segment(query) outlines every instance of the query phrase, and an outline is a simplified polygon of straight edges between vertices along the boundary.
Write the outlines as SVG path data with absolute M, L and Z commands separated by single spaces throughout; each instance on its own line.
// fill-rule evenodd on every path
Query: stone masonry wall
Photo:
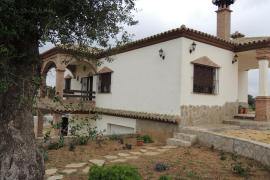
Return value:
M 160 122 L 147 120 L 137 120 L 136 123 L 136 127 L 137 133 L 144 135 L 145 134 L 149 135 L 153 138 L 155 142 L 165 143 L 167 139 L 173 137 L 173 134 L 178 131 L 178 124 L 168 123 L 164 122 Z
M 181 126 L 192 126 L 208 124 L 220 124 L 224 120 L 233 118 L 233 116 L 237 114 L 239 103 L 237 102 L 233 102 L 235 103 L 226 103 L 225 105 L 221 106 L 182 106 L 181 109 Z

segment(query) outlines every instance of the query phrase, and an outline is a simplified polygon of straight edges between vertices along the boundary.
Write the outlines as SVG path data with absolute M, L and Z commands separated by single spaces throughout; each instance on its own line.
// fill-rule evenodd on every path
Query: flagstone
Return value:
M 130 157 L 126 157 L 126 159 L 138 159 L 140 157 L 136 156 L 128 156 Z
M 130 152 L 130 154 L 137 155 L 141 155 L 143 153 L 139 152 Z
M 122 162 L 126 162 L 128 160 L 126 159 L 118 159 L 110 161 L 113 163 Z
M 54 174 L 58 171 L 57 170 L 56 168 L 51 168 L 53 169 L 47 169 L 45 172 L 46 175 L 49 176 L 53 175 Z
M 164 146 L 161 148 L 166 149 L 174 149 L 178 147 L 176 146 Z
M 72 163 L 65 166 L 67 168 L 80 168 L 85 166 L 87 164 L 85 163 Z
M 103 157 L 105 157 L 105 158 L 109 160 L 113 160 L 118 158 L 118 156 L 108 155 Z
M 165 152 L 170 150 L 168 149 L 157 149 L 157 151 L 161 152 Z
M 66 169 L 62 171 L 63 173 L 67 174 L 71 174 L 77 172 L 77 169 Z
M 81 171 L 85 174 L 87 174 L 89 171 L 90 167 L 87 167 L 85 168 Z
M 144 149 L 140 149 L 140 151 L 144 153 L 148 151 Z
M 152 156 L 159 155 L 161 153 L 159 152 L 147 152 L 143 154 L 145 155 Z
M 155 147 L 143 147 L 146 149 L 151 150 L 155 150 L 159 148 Z
M 52 176 L 47 179 L 48 180 L 60 180 L 64 178 L 64 176 L 62 175 L 54 175 L 56 176 Z
M 130 156 L 130 154 L 124 153 L 119 153 L 117 154 L 121 157 L 125 157 Z
M 91 159 L 93 160 L 89 160 L 89 163 L 90 161 L 93 165 L 94 164 L 98 166 L 103 166 L 105 162 L 105 160 L 95 159 Z

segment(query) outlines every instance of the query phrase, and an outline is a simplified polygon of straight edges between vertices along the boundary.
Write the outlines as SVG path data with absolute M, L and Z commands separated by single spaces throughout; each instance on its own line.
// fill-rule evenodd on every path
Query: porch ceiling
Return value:
M 256 57 L 256 50 L 248 50 L 250 51 L 246 51 L 237 53 L 238 57 L 238 67 L 239 71 L 244 71 L 252 69 L 258 69 L 258 61 Z

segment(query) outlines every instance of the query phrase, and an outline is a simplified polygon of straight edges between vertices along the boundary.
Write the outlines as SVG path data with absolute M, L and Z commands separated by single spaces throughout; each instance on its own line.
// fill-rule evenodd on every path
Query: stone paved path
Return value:
M 116 155 L 109 154 L 99 159 L 91 159 L 89 160 L 90 164 L 94 164 L 98 166 L 102 166 L 107 163 L 121 163 L 129 161 L 127 160 L 132 160 L 137 159 L 142 156 L 155 156 L 170 150 L 173 149 L 177 148 L 176 146 L 172 146 L 152 147 L 148 146 L 144 147 L 143 145 L 140 150 L 136 151 L 127 152 L 123 153 L 119 153 Z M 59 180 L 64 178 L 64 175 L 68 175 L 73 173 L 80 172 L 84 174 L 88 173 L 90 167 L 88 163 L 84 162 L 80 162 L 82 163 L 74 163 L 68 164 L 59 172 L 62 174 L 56 174 L 59 170 L 55 168 L 47 169 L 46 172 L 47 180 Z

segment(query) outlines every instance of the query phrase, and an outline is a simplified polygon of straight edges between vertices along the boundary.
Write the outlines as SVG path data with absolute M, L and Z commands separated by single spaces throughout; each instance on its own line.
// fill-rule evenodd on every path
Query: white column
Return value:
M 238 98 L 239 102 L 246 103 L 248 103 L 248 71 L 239 71 L 238 74 Z
M 259 60 L 259 96 L 268 96 L 268 71 L 269 61 L 267 60 Z

